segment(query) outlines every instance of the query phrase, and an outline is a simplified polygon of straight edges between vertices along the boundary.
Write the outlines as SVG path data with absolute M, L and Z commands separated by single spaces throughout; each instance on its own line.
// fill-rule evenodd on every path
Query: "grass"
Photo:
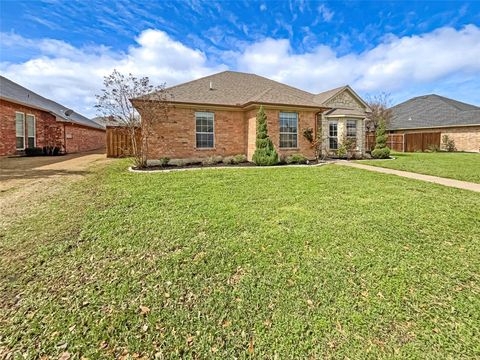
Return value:
M 419 173 L 423 174 L 455 179 L 477 183 L 480 183 L 480 154 L 476 153 L 457 153 L 437 152 L 435 153 L 392 153 L 396 160 L 381 160 L 361 161 L 361 163 L 376 166 Z
M 233 169 L 153 174 L 133 174 L 125 172 L 126 161 L 120 161 L 71 186 L 56 201 L 45 203 L 28 218 L 0 231 L 0 349 L 30 358 L 67 353 L 73 358 L 139 358 L 333 358 L 472 358 L 480 356 L 478 325 L 480 321 L 480 253 L 480 194 L 397 177 L 331 165 L 315 168 Z

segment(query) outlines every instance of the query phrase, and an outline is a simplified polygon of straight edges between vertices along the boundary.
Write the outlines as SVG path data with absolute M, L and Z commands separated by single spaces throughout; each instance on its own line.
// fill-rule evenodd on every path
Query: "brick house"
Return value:
M 161 119 L 154 124 L 154 135 L 149 138 L 149 160 L 155 160 L 161 157 L 180 158 L 200 158 L 215 155 L 225 156 L 243 154 L 251 161 L 255 149 L 256 127 L 256 113 L 262 104 L 267 115 L 269 135 L 281 157 L 299 152 L 309 158 L 314 158 L 314 150 L 302 134 L 305 129 L 310 129 L 323 138 L 324 151 L 335 153 L 343 140 L 347 137 L 356 139 L 356 151 L 360 154 L 364 154 L 364 123 L 368 106 L 348 85 L 317 94 L 310 93 L 254 74 L 226 71 L 168 88 L 168 93 L 171 98 L 171 108 L 168 119 Z M 141 101 L 155 101 L 155 93 L 144 97 L 131 100 L 134 105 Z
M 60 148 L 61 152 L 72 153 L 99 149 L 105 147 L 105 128 L 83 116 L 51 100 L 45 98 L 0 75 L 0 156 L 22 154 L 28 148 L 50 146 Z
M 413 98 L 397 105 L 392 107 L 392 119 L 388 127 L 389 133 L 398 134 L 429 133 L 440 133 L 439 139 L 445 135 L 455 141 L 457 151 L 480 152 L 480 107 L 433 94 Z

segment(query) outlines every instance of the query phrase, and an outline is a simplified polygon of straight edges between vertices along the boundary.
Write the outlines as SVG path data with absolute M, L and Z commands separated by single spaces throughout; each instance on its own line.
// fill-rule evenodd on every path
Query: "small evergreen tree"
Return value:
M 256 133 L 256 149 L 253 155 L 253 162 L 257 165 L 263 166 L 267 166 L 274 165 L 278 163 L 278 155 L 275 149 L 271 140 L 268 135 L 267 126 L 267 118 L 263 106 L 261 106 L 257 114 L 256 119 L 257 124 Z
M 388 136 L 386 133 L 385 126 L 385 122 L 383 121 L 382 120 L 376 130 L 376 143 L 375 148 L 372 152 L 372 157 L 375 158 L 380 159 L 384 159 L 389 158 L 390 154 L 390 149 L 386 146 L 387 142 Z

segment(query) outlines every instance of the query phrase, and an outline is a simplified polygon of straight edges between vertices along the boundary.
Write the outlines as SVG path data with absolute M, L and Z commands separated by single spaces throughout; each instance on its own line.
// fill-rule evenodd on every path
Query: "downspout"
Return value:
M 67 150 L 66 135 L 65 123 L 63 123 L 64 139 L 64 148 L 65 154 L 67 154 Z

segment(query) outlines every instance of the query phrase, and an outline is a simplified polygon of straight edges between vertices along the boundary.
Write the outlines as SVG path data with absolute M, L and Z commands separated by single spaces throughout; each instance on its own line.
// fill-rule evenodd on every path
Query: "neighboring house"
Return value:
M 410 133 L 428 132 L 440 133 L 440 137 L 447 135 L 454 140 L 458 151 L 472 151 L 476 152 L 480 151 L 480 107 L 468 104 L 437 95 L 432 94 L 423 96 L 416 97 L 392 107 L 392 119 L 388 127 L 391 133 L 412 134 Z
M 27 148 L 50 146 L 59 146 L 62 152 L 73 153 L 103 148 L 105 144 L 105 128 L 83 116 L 53 101 L 39 95 L 0 75 L 0 156 L 20 154 Z
M 264 106 L 268 121 L 268 132 L 280 156 L 299 153 L 313 159 L 315 153 L 309 142 L 303 137 L 304 129 L 312 129 L 315 134 L 321 133 L 324 150 L 334 154 L 347 136 L 356 140 L 357 153 L 364 154 L 364 123 L 368 106 L 348 85 L 318 94 L 310 93 L 254 74 L 226 71 L 168 88 L 172 106 L 167 120 L 162 119 L 154 124 L 154 135 L 149 138 L 149 159 L 157 159 L 161 157 L 180 158 L 197 158 L 218 155 L 222 156 L 244 154 L 251 160 L 255 150 L 256 130 L 256 115 L 260 105 Z M 132 101 L 134 105 L 138 102 L 155 100 L 155 93 Z

